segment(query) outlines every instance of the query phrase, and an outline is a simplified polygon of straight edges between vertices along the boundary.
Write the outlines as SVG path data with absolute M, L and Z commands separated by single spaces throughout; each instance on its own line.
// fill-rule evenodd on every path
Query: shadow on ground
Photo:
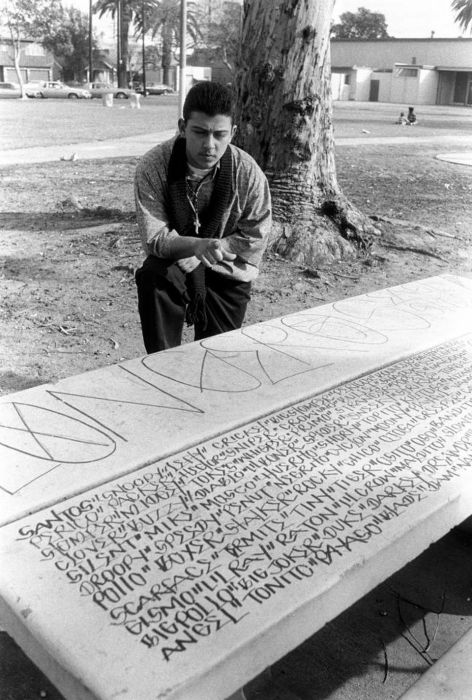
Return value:
M 97 207 L 88 209 L 83 208 L 75 212 L 34 212 L 30 213 L 20 212 L 1 212 L 1 229 L 28 230 L 38 230 L 45 229 L 49 231 L 60 230 L 64 231 L 85 228 L 91 228 L 106 225 L 118 225 L 120 222 L 134 220 L 135 216 L 133 212 L 125 212 L 105 207 Z
M 272 667 L 272 682 L 254 682 L 248 686 L 248 700 L 288 700 L 294 697 L 307 700 L 377 700 L 398 698 L 423 673 L 472 625 L 472 536 L 456 528 L 412 562 L 379 586 Z M 288 690 L 288 695 L 278 694 L 277 686 Z

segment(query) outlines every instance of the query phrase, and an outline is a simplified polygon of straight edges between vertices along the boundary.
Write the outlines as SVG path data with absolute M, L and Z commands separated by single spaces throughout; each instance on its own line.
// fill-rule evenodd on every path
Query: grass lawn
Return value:
M 387 103 L 357 102 L 335 102 L 333 108 L 333 120 L 335 137 L 378 137 L 399 136 L 411 138 L 426 137 L 444 137 L 448 131 L 460 136 L 470 137 L 472 133 L 472 109 L 463 106 L 421 105 L 414 108 L 418 118 L 418 124 L 413 127 L 402 127 L 395 123 L 401 111 L 407 112 L 406 105 Z
M 113 108 L 104 107 L 100 99 L 75 101 L 51 99 L 47 100 L 0 100 L 0 150 L 38 146 L 69 144 L 118 138 L 167 130 L 177 126 L 178 95 L 166 96 L 151 96 L 141 100 L 141 110 L 131 109 L 128 100 L 114 100 Z M 468 138 L 472 132 L 472 110 L 466 107 L 420 106 L 416 108 L 419 124 L 414 127 L 402 127 L 394 123 L 401 111 L 406 111 L 406 106 L 394 104 L 378 103 L 335 102 L 333 108 L 334 138 L 357 137 L 367 138 L 401 136 L 410 139 L 425 137 L 441 138 L 451 131 L 459 138 Z
M 129 100 L 114 100 L 113 107 L 104 107 L 100 99 L 86 100 L 76 100 L 58 99 L 0 100 L 0 150 L 40 146 L 67 144 L 127 137 L 136 134 L 145 134 L 167 130 L 177 125 L 178 96 L 154 96 L 143 99 L 141 109 L 131 109 Z

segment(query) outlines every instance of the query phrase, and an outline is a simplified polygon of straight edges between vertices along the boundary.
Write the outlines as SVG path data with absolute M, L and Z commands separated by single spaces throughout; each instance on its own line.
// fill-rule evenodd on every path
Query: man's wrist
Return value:
M 175 260 L 191 257 L 196 254 L 197 243 L 200 241 L 197 238 L 188 236 L 179 236 L 169 241 L 168 256 Z

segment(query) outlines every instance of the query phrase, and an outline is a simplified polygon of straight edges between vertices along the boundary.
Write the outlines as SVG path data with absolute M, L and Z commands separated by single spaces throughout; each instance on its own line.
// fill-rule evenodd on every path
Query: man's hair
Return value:
M 183 107 L 183 117 L 186 122 L 190 117 L 192 112 L 196 111 L 204 113 L 209 116 L 224 115 L 232 118 L 232 95 L 230 90 L 225 86 L 219 83 L 210 81 L 201 81 L 194 85 L 189 91 L 186 97 Z

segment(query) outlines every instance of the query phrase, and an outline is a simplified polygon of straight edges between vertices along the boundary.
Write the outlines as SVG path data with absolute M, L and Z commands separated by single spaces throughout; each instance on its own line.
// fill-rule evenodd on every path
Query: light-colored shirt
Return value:
M 224 235 L 225 249 L 237 256 L 235 260 L 214 265 L 213 269 L 223 275 L 243 281 L 250 281 L 257 276 L 259 267 L 272 225 L 270 192 L 265 175 L 251 156 L 231 143 L 229 146 L 232 158 L 232 177 L 230 202 L 222 218 L 217 235 L 222 238 L 230 216 L 234 217 L 234 230 Z M 138 225 L 145 253 L 164 258 L 170 258 L 169 244 L 171 240 L 180 235 L 170 224 L 169 194 L 167 180 L 167 172 L 175 138 L 153 148 L 141 158 L 137 165 L 135 179 L 135 194 Z M 213 186 L 213 178 L 207 178 L 202 188 L 202 196 L 202 207 L 209 203 Z

